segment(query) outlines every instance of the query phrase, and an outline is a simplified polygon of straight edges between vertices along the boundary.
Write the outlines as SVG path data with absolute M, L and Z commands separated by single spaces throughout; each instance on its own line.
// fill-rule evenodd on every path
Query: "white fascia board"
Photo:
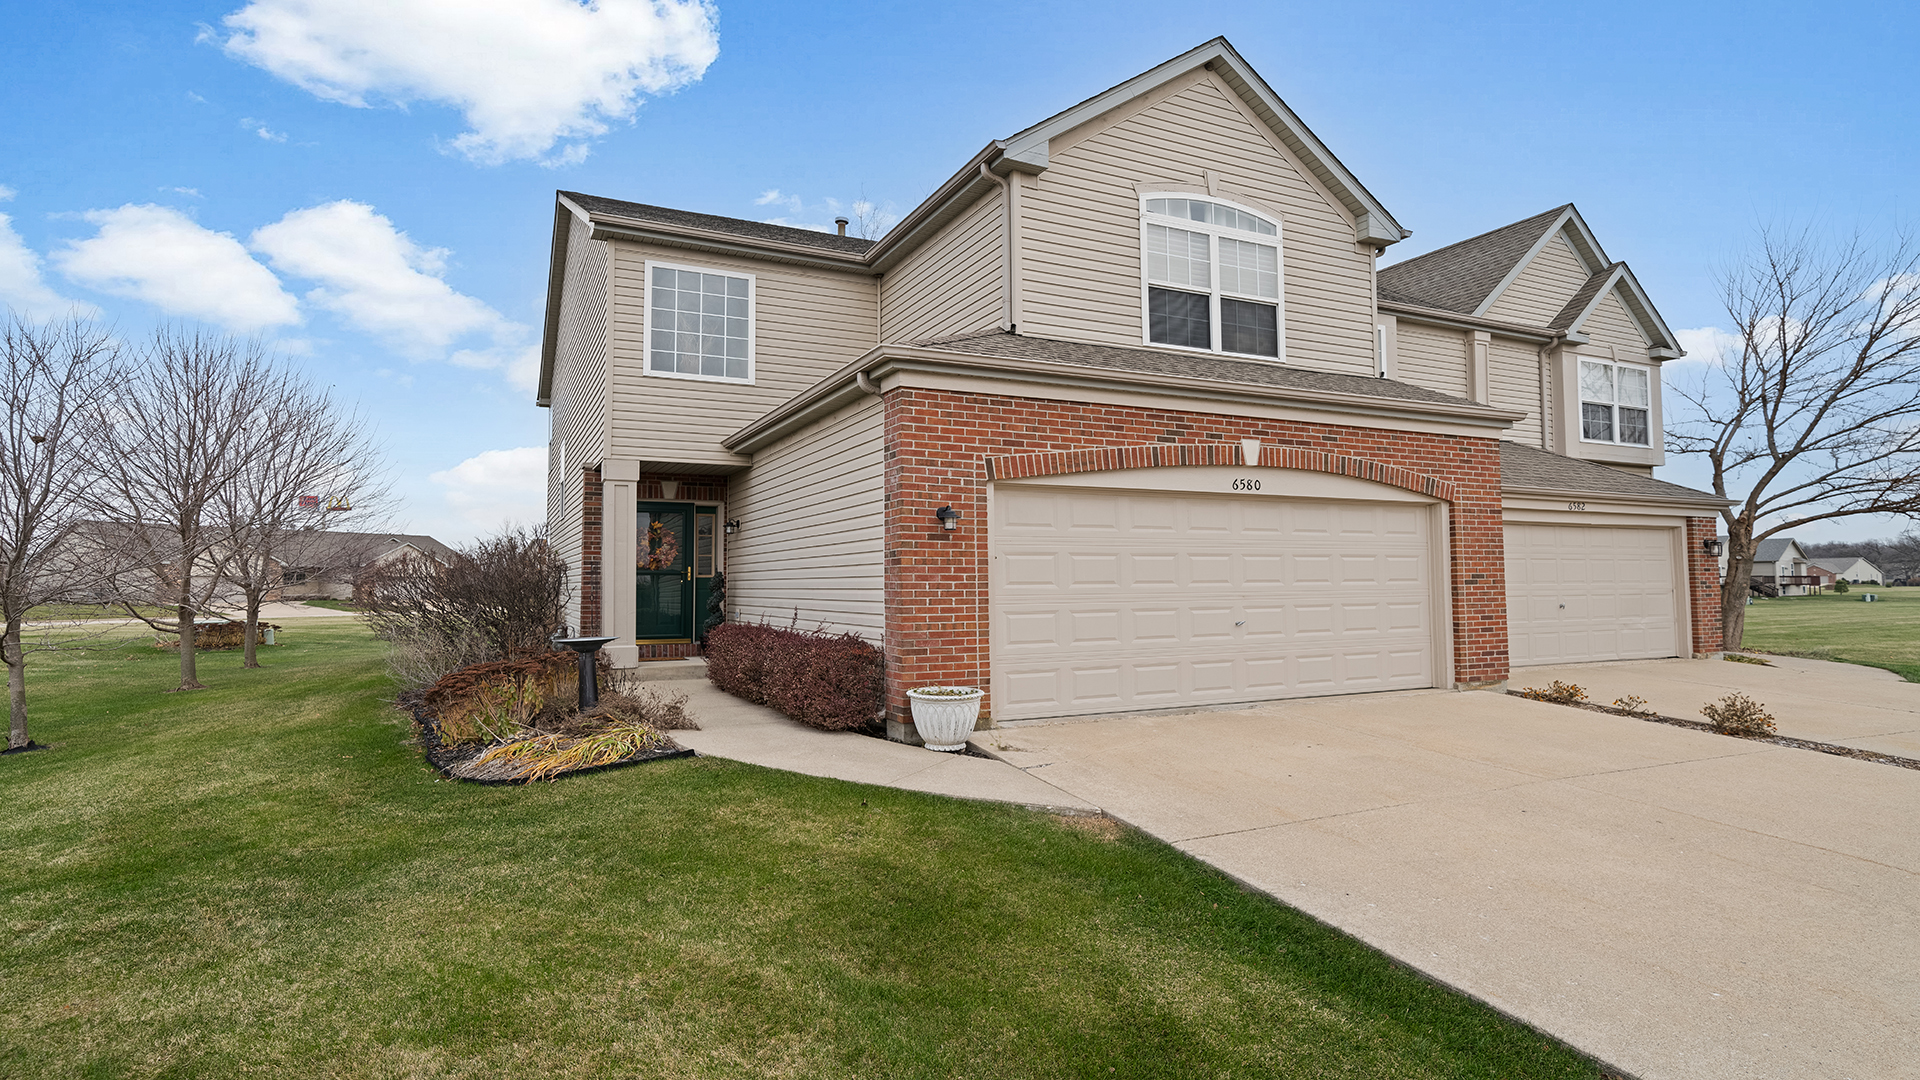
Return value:
M 591 225 L 591 217 L 586 211 L 564 196 L 556 195 L 553 238 L 551 242 L 550 265 L 541 348 L 541 364 L 536 393 L 536 404 L 541 407 L 550 407 L 562 297 L 568 254 L 571 218 L 576 216 Z
M 1567 331 L 1569 335 L 1581 333 L 1584 324 L 1606 297 L 1610 295 L 1618 283 L 1624 270 L 1624 264 L 1620 264 L 1606 270 L 1607 278 L 1588 303 L 1568 326 Z
M 1687 354 L 1680 346 L 1677 338 L 1664 321 L 1626 263 L 1620 263 L 1621 278 L 1612 287 L 1625 290 L 1629 311 L 1654 340 L 1655 351 L 1668 352 L 1666 359 L 1676 359 Z
M 1048 167 L 1050 139 L 1122 105 L 1198 67 L 1210 67 L 1253 105 L 1263 120 L 1336 196 L 1356 220 L 1356 240 L 1381 246 L 1395 243 L 1410 235 L 1229 44 L 1224 37 L 1218 37 L 1006 139 L 1002 159 L 1006 168 L 1040 173 Z
M 1471 314 L 1483 317 L 1508 289 L 1568 223 L 1569 218 L 1578 218 L 1573 206 L 1568 206 L 1559 216 L 1555 218 L 1535 241 L 1524 256 L 1515 262 L 1508 272 Z

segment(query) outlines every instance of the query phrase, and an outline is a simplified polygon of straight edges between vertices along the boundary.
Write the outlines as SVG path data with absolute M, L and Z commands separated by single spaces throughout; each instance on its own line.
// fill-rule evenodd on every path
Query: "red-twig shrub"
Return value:
M 720 689 L 750 702 L 767 705 L 805 724 L 828 730 L 860 729 L 874 724 L 884 700 L 883 653 L 856 635 L 803 631 L 742 623 L 725 623 L 711 629 L 703 650 L 710 680 Z

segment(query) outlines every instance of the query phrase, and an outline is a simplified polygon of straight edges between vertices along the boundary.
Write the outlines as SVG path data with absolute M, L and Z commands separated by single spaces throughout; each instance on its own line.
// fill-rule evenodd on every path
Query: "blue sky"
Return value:
M 1097 4 L 650 4 L 604 0 L 592 11 L 566 0 L 177 0 L 173 2 L 8 4 L 0 64 L 0 301 L 43 315 L 77 302 L 137 338 L 158 320 L 194 320 L 261 337 L 367 410 L 392 458 L 407 527 L 458 542 L 512 517 L 537 518 L 547 412 L 534 406 L 526 381 L 541 315 L 554 188 L 566 188 L 714 213 L 822 226 L 862 197 L 882 215 L 905 213 L 981 146 L 1222 33 L 1415 235 L 1389 256 L 1399 259 L 1573 200 L 1614 258 L 1628 260 L 1672 327 L 1693 331 L 1722 324 L 1713 277 L 1763 222 L 1808 222 L 1835 233 L 1912 223 L 1920 153 L 1909 48 L 1920 20 L 1906 5 L 1101 3 Z M 1803 531 L 1814 539 L 1895 531 L 1879 522 Z M 1661 475 L 1698 484 L 1701 471 L 1679 462 Z

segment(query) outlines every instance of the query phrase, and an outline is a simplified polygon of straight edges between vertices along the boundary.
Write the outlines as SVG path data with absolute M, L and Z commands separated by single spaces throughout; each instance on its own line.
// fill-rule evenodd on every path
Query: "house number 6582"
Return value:
M 1261 483 L 1260 479 L 1244 478 L 1234 478 L 1231 484 L 1231 489 L 1237 491 L 1257 491 L 1261 489 Z
M 1585 511 L 1587 508 L 1585 502 L 1567 502 L 1567 509 L 1570 511 Z

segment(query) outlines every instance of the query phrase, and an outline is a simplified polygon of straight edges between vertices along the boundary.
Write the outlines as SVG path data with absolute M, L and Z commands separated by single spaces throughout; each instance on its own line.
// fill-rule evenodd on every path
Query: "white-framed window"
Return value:
M 1650 446 L 1651 371 L 1646 367 L 1582 358 L 1579 362 L 1579 382 L 1581 409 L 1581 436 L 1584 441 L 1639 446 Z
M 1276 359 L 1284 357 L 1281 244 L 1278 223 L 1257 213 L 1210 197 L 1154 194 L 1142 200 L 1143 319 L 1147 344 Z
M 648 282 L 646 375 L 655 376 L 753 383 L 756 275 L 648 261 L 645 268 Z

